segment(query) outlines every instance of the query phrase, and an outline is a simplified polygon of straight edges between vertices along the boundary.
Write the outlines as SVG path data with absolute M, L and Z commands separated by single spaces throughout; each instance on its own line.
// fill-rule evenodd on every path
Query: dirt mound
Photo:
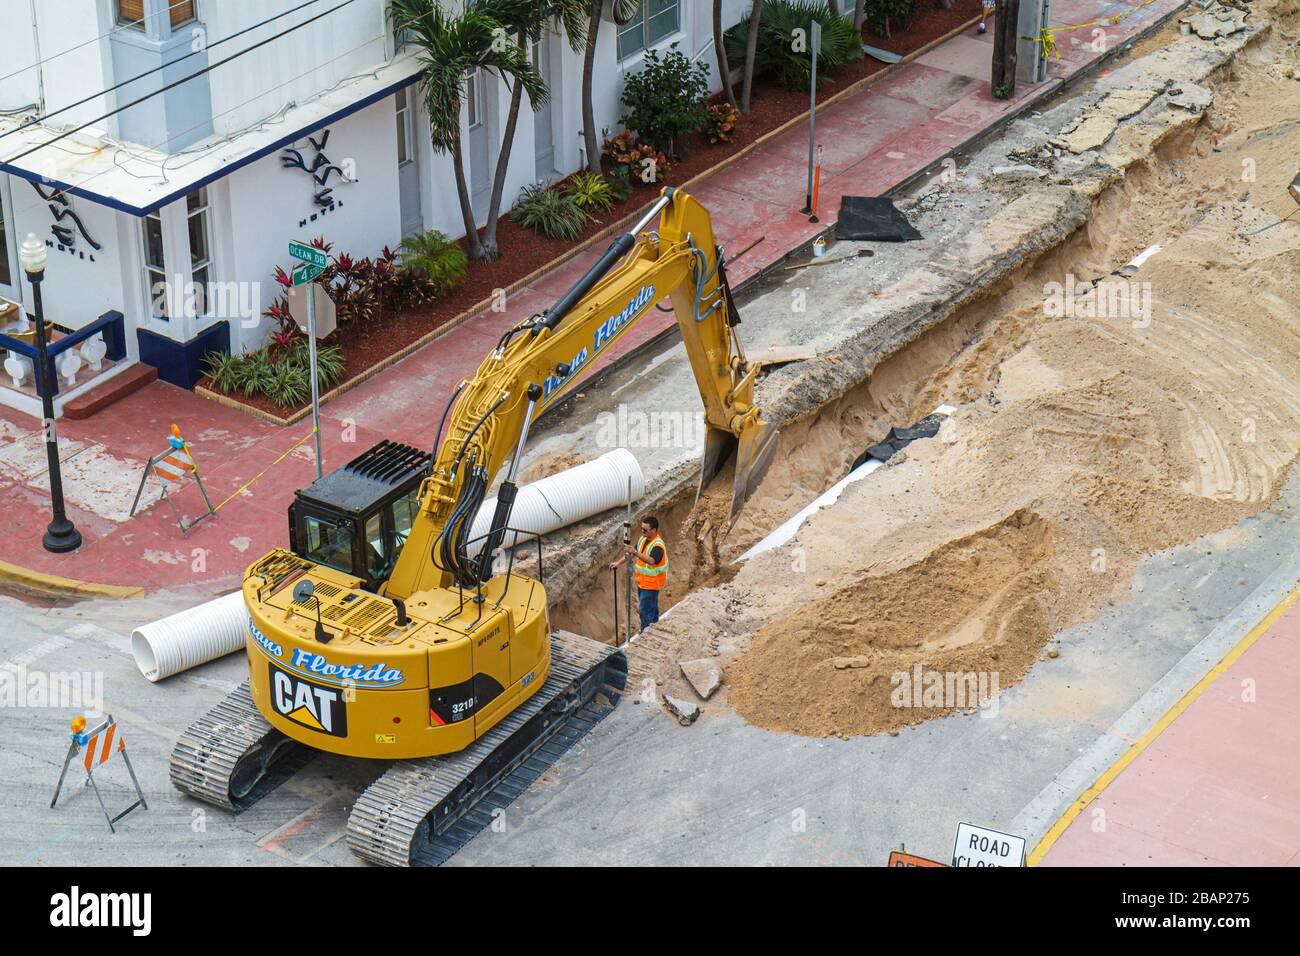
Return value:
M 901 673 L 984 674 L 1004 688 L 1024 676 L 1052 635 L 1127 597 L 1141 558 L 1228 528 L 1272 502 L 1300 450 L 1300 222 L 1275 223 L 1295 210 L 1286 192 L 1300 148 L 1300 82 L 1276 75 L 1276 59 L 1297 49 L 1292 17 L 1215 92 L 1215 108 L 1198 129 L 1171 139 L 1099 200 L 1089 225 L 995 296 L 972 306 L 874 370 L 871 382 L 786 432 L 783 449 L 797 465 L 776 465 L 746 520 L 783 518 L 843 473 L 843 462 L 892 423 L 915 421 L 943 402 L 959 407 L 935 438 L 911 444 L 900 459 L 847 489 L 837 504 L 813 517 L 791 543 L 751 560 L 730 583 L 693 594 L 631 648 L 632 673 L 672 685 L 677 659 L 716 653 L 726 666 L 726 702 L 758 726 L 808 735 L 877 733 L 976 705 L 979 699 L 925 698 L 900 703 L 894 692 L 926 690 L 925 682 L 898 680 Z M 1113 274 L 1136 255 L 1158 244 L 1133 277 Z
M 874 734 L 979 704 L 979 674 L 993 693 L 1021 679 L 1051 634 L 1041 603 L 1044 592 L 1054 586 L 1052 533 L 1049 524 L 1031 512 L 1019 511 L 986 530 L 949 543 L 907 568 L 878 575 L 863 574 L 838 582 L 833 592 L 768 624 L 753 636 L 751 649 L 727 670 L 732 705 L 751 722 L 772 729 L 817 736 Z M 975 692 L 936 698 L 913 694 L 917 665 L 923 672 L 976 675 Z

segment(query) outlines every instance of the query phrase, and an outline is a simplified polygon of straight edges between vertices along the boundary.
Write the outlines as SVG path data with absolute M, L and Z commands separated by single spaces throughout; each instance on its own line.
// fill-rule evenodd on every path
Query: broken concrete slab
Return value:
M 678 721 L 683 726 L 689 726 L 700 716 L 700 710 L 697 704 L 666 694 L 662 694 L 662 698 L 668 710 Z
M 1095 104 L 1085 109 L 1077 121 L 1051 140 L 1053 145 L 1075 154 L 1100 147 L 1108 141 L 1121 121 L 1137 114 L 1155 98 L 1160 90 L 1135 88 L 1116 90 L 1108 94 Z
M 1008 181 L 1022 181 L 1028 179 L 1038 179 L 1047 175 L 1045 170 L 1027 163 L 994 166 L 991 172 L 993 176 Z
M 1231 9 L 1220 6 L 1215 6 L 1204 12 L 1181 20 L 1201 39 L 1212 40 L 1235 33 L 1245 28 L 1246 11 L 1238 9 Z
M 1213 99 L 1211 91 L 1205 87 L 1193 84 L 1184 84 L 1167 90 L 1168 102 L 1174 106 L 1191 111 L 1200 112 L 1208 108 L 1211 104 Z
M 678 663 L 682 673 L 700 698 L 707 701 L 716 691 L 722 682 L 723 676 L 721 668 L 715 660 L 708 658 L 702 658 Z

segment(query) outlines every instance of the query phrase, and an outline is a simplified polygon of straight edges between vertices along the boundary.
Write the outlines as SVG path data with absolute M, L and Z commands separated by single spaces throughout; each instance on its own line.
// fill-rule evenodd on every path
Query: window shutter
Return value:
M 173 28 L 180 25 L 195 19 L 194 5 L 193 0 L 183 0 L 180 3 L 173 0 L 170 4 L 170 23 Z
M 118 0 L 118 23 L 134 24 L 143 19 L 145 14 L 144 9 L 144 0 Z

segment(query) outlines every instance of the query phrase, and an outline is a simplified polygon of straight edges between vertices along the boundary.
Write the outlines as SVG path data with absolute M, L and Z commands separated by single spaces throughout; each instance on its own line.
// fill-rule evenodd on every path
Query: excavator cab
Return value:
M 390 575 L 418 513 L 420 487 L 431 466 L 432 453 L 407 445 L 385 440 L 296 493 L 288 510 L 290 549 L 300 557 L 362 579 L 365 589 L 375 592 Z

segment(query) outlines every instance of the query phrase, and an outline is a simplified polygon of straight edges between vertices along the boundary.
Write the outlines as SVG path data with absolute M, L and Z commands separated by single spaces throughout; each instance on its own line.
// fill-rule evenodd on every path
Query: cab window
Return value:
M 367 519 L 365 527 L 365 550 L 368 574 L 373 578 L 381 578 L 387 576 L 387 556 L 390 549 L 386 540 L 383 528 L 382 513 L 377 513 Z
M 351 573 L 353 569 L 352 562 L 351 537 L 347 528 L 311 515 L 304 517 L 303 529 L 306 548 L 304 556 L 313 562 Z
M 396 535 L 394 545 L 396 549 L 400 549 L 405 543 L 419 510 L 419 491 L 418 487 L 394 501 L 392 505 L 394 530 Z

